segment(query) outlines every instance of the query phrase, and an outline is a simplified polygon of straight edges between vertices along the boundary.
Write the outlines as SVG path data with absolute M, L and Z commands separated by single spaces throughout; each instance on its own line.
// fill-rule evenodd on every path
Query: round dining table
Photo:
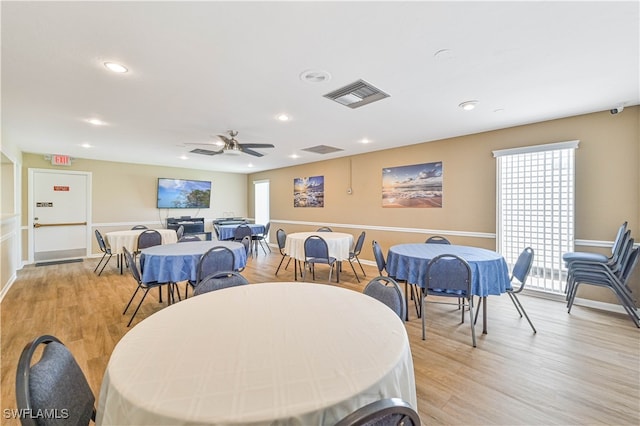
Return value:
M 179 282 L 189 280 L 195 282 L 197 278 L 197 264 L 204 253 L 213 247 L 222 246 L 231 249 L 235 256 L 235 270 L 241 269 L 246 265 L 247 257 L 244 245 L 238 242 L 220 241 L 192 241 L 171 244 L 167 244 L 150 247 L 142 250 L 140 257 L 141 272 L 143 282 Z
M 508 267 L 503 256 L 495 251 L 469 246 L 442 244 L 412 243 L 414 244 L 401 244 L 390 247 L 387 254 L 386 269 L 388 274 L 398 280 L 414 284 L 424 288 L 426 281 L 426 272 L 429 261 L 440 254 L 452 254 L 463 258 L 470 266 L 472 273 L 472 282 L 471 291 L 473 295 L 480 296 L 483 304 L 483 333 L 487 334 L 486 299 L 487 295 L 499 295 L 506 292 L 511 286 Z
M 121 275 L 123 272 L 123 252 L 122 248 L 125 247 L 129 252 L 133 253 L 138 250 L 138 236 L 147 229 L 132 229 L 130 230 L 112 231 L 104 234 L 105 243 L 111 248 L 112 253 L 117 255 Z M 172 244 L 177 242 L 177 235 L 175 230 L 171 229 L 152 229 L 160 233 L 162 240 L 162 244 Z
M 338 232 L 322 232 L 314 231 L 312 232 L 298 232 L 289 234 L 286 236 L 284 252 L 292 258 L 304 262 L 305 260 L 305 253 L 304 244 L 306 239 L 313 235 L 319 236 L 325 240 L 327 244 L 330 257 L 334 257 L 339 262 L 349 259 L 350 251 L 353 245 L 353 237 L 351 234 Z M 294 277 L 297 281 L 297 274 L 298 262 L 294 262 Z M 336 277 L 339 281 L 339 272 Z
M 145 319 L 123 337 L 114 348 L 103 378 L 98 405 L 97 425 L 309 425 L 331 425 L 362 406 L 383 398 L 401 398 L 417 409 L 416 391 L 411 351 L 403 321 L 383 303 L 359 292 L 325 284 L 289 282 L 242 285 L 206 293 L 177 303 Z

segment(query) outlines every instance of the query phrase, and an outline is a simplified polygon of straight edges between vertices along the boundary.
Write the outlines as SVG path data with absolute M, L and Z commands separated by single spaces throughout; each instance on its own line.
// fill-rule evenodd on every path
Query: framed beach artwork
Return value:
M 382 206 L 385 208 L 442 208 L 442 162 L 434 162 L 421 164 L 386 168 L 382 170 Z
M 324 176 L 312 176 L 314 177 L 294 178 L 294 207 L 324 207 Z

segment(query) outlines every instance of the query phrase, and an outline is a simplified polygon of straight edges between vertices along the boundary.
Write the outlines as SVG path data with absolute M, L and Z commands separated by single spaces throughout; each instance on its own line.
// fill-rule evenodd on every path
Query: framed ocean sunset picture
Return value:
M 384 168 L 382 171 L 382 206 L 386 208 L 442 208 L 442 202 L 443 193 L 442 182 L 442 162 L 434 162 L 421 164 Z

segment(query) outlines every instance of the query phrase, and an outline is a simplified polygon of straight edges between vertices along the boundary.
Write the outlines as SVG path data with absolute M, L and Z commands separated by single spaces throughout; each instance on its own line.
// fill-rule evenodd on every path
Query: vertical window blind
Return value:
M 533 265 L 527 283 L 527 289 L 553 293 L 564 293 L 566 281 L 566 269 L 562 260 L 562 254 L 574 250 L 574 216 L 575 178 L 574 153 L 580 141 L 572 141 L 513 149 L 494 151 L 494 155 L 497 159 L 497 232 L 498 250 L 505 258 L 511 269 L 524 248 L 532 247 L 535 253 Z

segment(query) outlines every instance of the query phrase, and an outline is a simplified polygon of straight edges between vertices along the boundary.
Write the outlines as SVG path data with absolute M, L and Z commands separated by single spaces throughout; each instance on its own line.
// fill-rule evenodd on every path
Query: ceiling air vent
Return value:
M 327 154 L 335 152 L 342 151 L 343 149 L 333 147 L 324 145 L 320 145 L 316 146 L 302 149 L 302 151 L 305 151 L 320 154 Z
M 349 107 L 353 109 L 390 96 L 386 93 L 375 87 L 369 83 L 363 80 L 358 80 L 358 81 L 324 95 L 327 98 Z

